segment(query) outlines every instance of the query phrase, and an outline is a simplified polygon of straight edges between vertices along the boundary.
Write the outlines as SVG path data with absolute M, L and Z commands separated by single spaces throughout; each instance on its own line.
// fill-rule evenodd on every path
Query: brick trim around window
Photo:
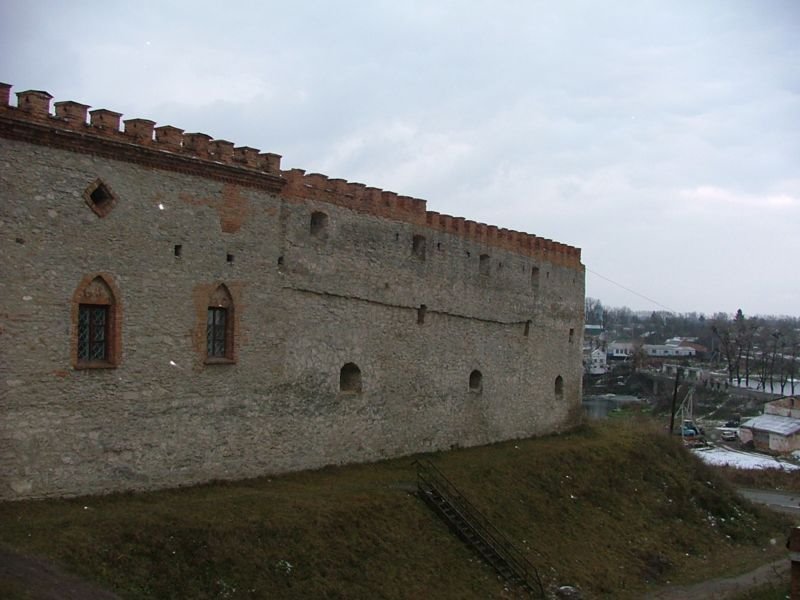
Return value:
M 202 284 L 195 287 L 194 294 L 194 305 L 196 317 L 196 325 L 193 340 L 200 362 L 205 365 L 236 363 L 238 351 L 237 345 L 238 339 L 240 306 L 239 301 L 240 285 L 216 282 L 212 284 Z M 220 329 L 220 312 L 223 317 Z
M 122 321 L 123 311 L 120 292 L 112 276 L 107 273 L 95 273 L 84 276 L 73 294 L 71 304 L 70 347 L 70 361 L 74 369 L 94 369 L 115 368 L 120 364 L 122 343 Z M 90 326 L 86 320 L 104 315 L 104 323 Z M 91 331 L 92 338 L 87 340 L 88 331 Z M 101 358 L 91 358 L 100 354 Z

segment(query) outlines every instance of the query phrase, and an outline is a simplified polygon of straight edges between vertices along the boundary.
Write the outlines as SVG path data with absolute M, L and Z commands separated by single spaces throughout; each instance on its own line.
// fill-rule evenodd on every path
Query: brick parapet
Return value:
M 294 169 L 281 173 L 287 183 L 282 191 L 283 195 L 291 198 L 324 202 L 375 215 L 433 229 L 440 232 L 458 236 L 487 246 L 501 248 L 517 254 L 533 257 L 550 263 L 583 271 L 580 249 L 534 235 L 426 210 L 426 201 L 405 196 L 341 179 L 332 179 L 318 173 L 307 174 L 301 169 Z
M 537 236 L 427 210 L 427 201 L 372 187 L 298 169 L 280 171 L 280 155 L 245 146 L 237 147 L 227 140 L 216 140 L 204 133 L 186 133 L 181 129 L 168 125 L 156 127 L 156 122 L 139 118 L 123 120 L 124 128 L 120 130 L 121 114 L 106 109 L 88 110 L 90 106 L 71 101 L 55 102 L 55 116 L 50 113 L 51 94 L 33 89 L 17 93 L 18 107 L 10 106 L 11 85 L 0 83 L 0 136 L 84 153 L 97 155 L 259 188 L 278 193 L 289 200 L 309 200 L 330 203 L 360 212 L 424 227 L 555 264 L 583 271 L 580 249 Z
M 17 93 L 17 107 L 10 104 L 11 86 L 0 82 L 0 136 L 27 142 L 142 164 L 149 166 L 278 192 L 284 184 L 280 174 L 280 156 L 273 153 L 261 153 L 258 149 L 246 147 L 241 150 L 225 140 L 213 140 L 211 136 L 200 133 L 185 133 L 180 129 L 169 125 L 157 127 L 154 121 L 138 118 L 121 120 L 122 114 L 106 109 L 89 110 L 89 105 L 71 101 L 55 102 L 55 115 L 50 112 L 51 95 L 44 91 L 32 90 Z

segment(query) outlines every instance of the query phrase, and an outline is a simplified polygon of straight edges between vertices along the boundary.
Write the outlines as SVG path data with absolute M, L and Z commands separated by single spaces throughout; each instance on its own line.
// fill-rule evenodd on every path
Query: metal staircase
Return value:
M 417 469 L 417 493 L 451 528 L 455 532 L 483 558 L 508 584 L 536 597 L 544 597 L 544 590 L 537 570 L 528 560 L 478 509 L 473 506 L 443 474 L 440 470 L 427 460 L 417 460 L 414 464 Z

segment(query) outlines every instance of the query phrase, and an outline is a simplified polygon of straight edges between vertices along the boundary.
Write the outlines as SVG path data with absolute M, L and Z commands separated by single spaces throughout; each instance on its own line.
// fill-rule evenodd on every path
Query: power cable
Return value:
M 664 309 L 673 314 L 677 314 L 678 312 L 666 306 L 661 303 L 617 282 L 586 267 L 586 271 L 625 290 L 626 291 L 635 295 Z

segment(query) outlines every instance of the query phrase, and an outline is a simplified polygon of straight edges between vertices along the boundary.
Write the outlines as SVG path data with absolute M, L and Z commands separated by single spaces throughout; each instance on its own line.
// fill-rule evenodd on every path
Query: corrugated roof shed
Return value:
M 792 435 L 800 431 L 800 419 L 776 415 L 766 414 L 750 419 L 741 425 L 742 428 L 746 428 L 780 434 L 786 436 Z

